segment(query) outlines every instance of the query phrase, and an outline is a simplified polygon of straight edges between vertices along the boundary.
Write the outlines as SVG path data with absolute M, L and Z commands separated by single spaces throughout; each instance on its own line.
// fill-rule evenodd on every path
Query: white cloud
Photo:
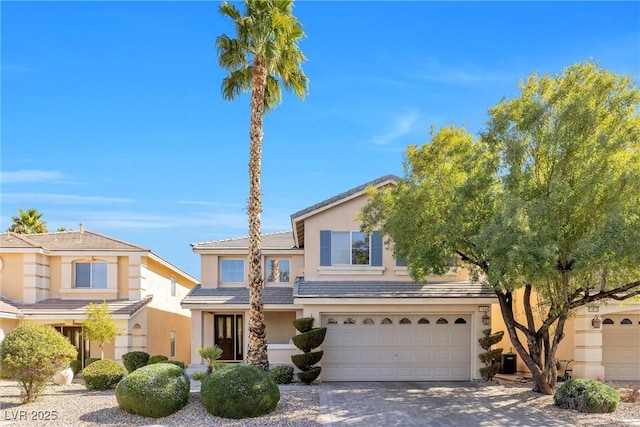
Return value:
M 65 175 L 57 171 L 35 170 L 17 170 L 19 171 L 0 172 L 0 182 L 5 183 L 30 182 L 41 182 L 60 181 L 64 179 Z
M 421 122 L 418 113 L 414 111 L 395 118 L 390 128 L 385 132 L 381 134 L 373 136 L 373 142 L 377 145 L 386 145 L 398 139 L 411 134 L 421 127 Z

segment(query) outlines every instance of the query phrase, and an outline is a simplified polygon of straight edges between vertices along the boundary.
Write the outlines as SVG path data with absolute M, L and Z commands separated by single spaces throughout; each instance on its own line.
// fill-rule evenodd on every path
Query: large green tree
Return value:
M 249 197 L 247 210 L 249 226 L 249 277 L 250 303 L 247 363 L 268 370 L 268 362 L 263 309 L 262 288 L 263 283 L 260 234 L 262 205 L 260 184 L 263 130 L 263 121 L 265 113 L 282 102 L 281 84 L 286 89 L 292 91 L 301 99 L 307 94 L 308 81 L 300 65 L 306 60 L 298 44 L 304 35 L 301 25 L 293 13 L 293 0 L 245 0 L 246 11 L 244 15 L 230 2 L 222 2 L 219 12 L 234 22 L 236 34 L 234 39 L 223 34 L 216 39 L 219 64 L 229 72 L 222 82 L 222 94 L 225 99 L 231 100 L 244 92 L 251 92 L 249 138 Z
M 39 213 L 36 209 L 33 208 L 25 210 L 19 208 L 19 216 L 12 216 L 12 225 L 6 230 L 8 231 L 23 234 L 27 234 L 48 233 L 46 222 L 41 220 L 43 213 Z
M 476 140 L 463 129 L 451 127 L 432 132 L 432 140 L 423 146 L 410 146 L 406 151 L 405 174 L 396 188 L 370 192 L 371 198 L 361 214 L 365 228 L 382 227 L 398 258 L 405 259 L 414 278 L 423 280 L 428 274 L 444 274 L 452 258 L 462 262 L 495 291 L 509 336 L 516 350 L 532 373 L 535 391 L 551 395 L 556 381 L 555 352 L 564 335 L 565 322 L 577 308 L 597 301 L 623 300 L 640 295 L 640 94 L 632 77 L 617 75 L 587 62 L 570 66 L 557 75 L 532 75 L 521 84 L 519 97 L 504 100 L 489 110 L 490 118 L 486 130 Z M 521 297 L 525 312 L 522 322 L 514 312 L 515 298 Z

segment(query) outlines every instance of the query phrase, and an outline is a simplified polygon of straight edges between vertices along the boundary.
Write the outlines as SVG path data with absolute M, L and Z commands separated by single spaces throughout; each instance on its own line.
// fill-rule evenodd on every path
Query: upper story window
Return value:
M 176 296 L 176 281 L 175 277 L 171 277 L 170 282 L 170 295 L 172 296 Z
M 244 282 L 244 260 L 240 259 L 222 259 L 220 263 L 220 283 L 240 283 Z
M 349 265 L 361 265 L 382 266 L 382 240 L 379 232 L 375 231 L 370 235 L 359 231 L 336 231 L 322 230 L 320 233 L 320 266 Z
M 75 288 L 107 288 L 107 262 L 75 262 Z
M 286 259 L 266 258 L 266 277 L 268 283 L 290 283 L 290 260 Z

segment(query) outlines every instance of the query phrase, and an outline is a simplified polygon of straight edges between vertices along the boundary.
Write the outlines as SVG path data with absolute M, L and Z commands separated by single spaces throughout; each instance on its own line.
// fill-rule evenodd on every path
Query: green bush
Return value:
M 591 413 L 605 413 L 614 412 L 618 405 L 620 398 L 618 391 L 611 387 L 596 381 L 584 379 L 571 379 L 562 385 L 555 393 L 554 398 L 554 402 L 556 406 L 566 409 L 576 410 L 580 412 Z
M 167 356 L 161 355 L 154 355 L 150 357 L 149 357 L 147 365 L 148 364 L 149 365 L 161 362 L 165 362 L 169 360 Z
M 20 325 L 7 335 L 0 344 L 0 362 L 4 376 L 18 381 L 21 388 L 21 398 L 24 403 L 32 401 L 45 389 L 47 383 L 56 372 L 68 366 L 70 362 L 77 357 L 77 351 L 67 338 L 56 331 L 53 327 L 29 322 Z
M 82 373 L 86 387 L 90 390 L 103 390 L 115 388 L 118 383 L 124 376 L 126 371 L 124 367 L 118 363 L 112 360 L 99 360 L 92 363 L 83 370 Z
M 72 360 L 70 363 L 70 368 L 72 369 L 74 377 L 82 370 L 82 366 L 81 361 L 76 359 L 77 360 Z
M 170 415 L 186 405 L 190 394 L 190 381 L 183 369 L 178 366 L 167 363 L 156 363 L 139 368 L 124 378 L 117 386 L 115 394 L 119 407 L 127 412 L 147 417 L 158 418 Z
M 313 367 L 309 369 L 310 370 L 299 372 L 297 374 L 299 380 L 305 384 L 309 385 L 319 376 L 321 371 L 321 367 Z
M 270 370 L 269 374 L 272 379 L 278 384 L 289 384 L 292 382 L 294 375 L 294 368 L 289 365 L 282 365 L 274 367 Z
M 103 359 L 97 358 L 86 358 L 85 361 L 85 368 L 91 364 L 97 361 L 101 360 Z
M 216 416 L 235 419 L 256 417 L 271 413 L 276 407 L 280 399 L 280 392 L 276 383 L 270 378 L 268 374 L 253 366 L 241 365 L 232 365 L 228 367 L 217 369 L 203 379 L 201 389 L 201 397 L 207 411 Z
M 292 355 L 291 357 L 292 361 L 297 368 L 303 371 L 305 371 L 309 369 L 320 361 L 323 355 L 323 351 L 316 351 L 312 352 Z
M 312 317 L 306 317 L 304 318 L 299 318 L 294 320 L 293 323 L 294 327 L 301 333 L 304 333 L 309 331 L 313 328 L 314 318 Z
M 315 328 L 307 332 L 296 335 L 291 338 L 296 347 L 304 352 L 307 353 L 321 345 L 325 338 L 327 327 L 319 327 L 319 328 Z
M 181 367 L 182 369 L 186 369 L 185 363 L 181 361 L 173 360 L 168 360 L 163 362 L 164 363 L 168 363 Z
M 132 373 L 139 368 L 147 365 L 150 357 L 149 354 L 143 351 L 131 351 L 133 352 L 126 353 L 122 356 L 122 360 L 125 367 L 128 373 Z

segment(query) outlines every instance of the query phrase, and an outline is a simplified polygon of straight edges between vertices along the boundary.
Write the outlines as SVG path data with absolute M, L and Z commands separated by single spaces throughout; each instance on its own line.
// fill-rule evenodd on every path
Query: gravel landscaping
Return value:
M 276 410 L 269 415 L 252 419 L 233 420 L 216 417 L 206 411 L 200 399 L 200 391 L 192 391 L 189 402 L 184 408 L 167 417 L 155 419 L 137 416 L 126 413 L 119 408 L 113 390 L 103 391 L 88 391 L 80 378 L 75 380 L 71 386 L 49 386 L 37 401 L 26 405 L 20 405 L 19 390 L 13 381 L 0 381 L 0 426 L 194 426 L 264 426 L 268 425 L 287 426 L 320 426 L 319 385 L 306 386 L 297 384 L 287 385 L 280 385 L 281 399 Z M 569 426 L 640 426 L 640 403 L 621 403 L 616 412 L 605 414 L 587 414 L 557 408 L 553 403 L 553 396 L 546 396 L 532 392 L 530 384 L 521 384 L 508 381 L 498 381 L 485 384 L 496 393 L 504 394 L 511 400 L 517 401 L 515 407 L 522 408 L 531 407 L 544 412 Z
M 199 391 L 192 391 L 188 405 L 170 416 L 154 419 L 128 414 L 118 407 L 114 390 L 100 391 L 88 391 L 81 380 L 75 379 L 70 386 L 50 385 L 36 402 L 20 405 L 19 388 L 12 382 L 0 382 L 0 426 L 118 426 L 148 426 L 152 425 L 171 426 L 261 426 L 269 425 L 286 426 L 318 426 L 319 407 L 318 386 L 280 385 L 281 398 L 276 411 L 266 416 L 251 419 L 233 420 L 216 417 L 208 413 L 201 402 Z

